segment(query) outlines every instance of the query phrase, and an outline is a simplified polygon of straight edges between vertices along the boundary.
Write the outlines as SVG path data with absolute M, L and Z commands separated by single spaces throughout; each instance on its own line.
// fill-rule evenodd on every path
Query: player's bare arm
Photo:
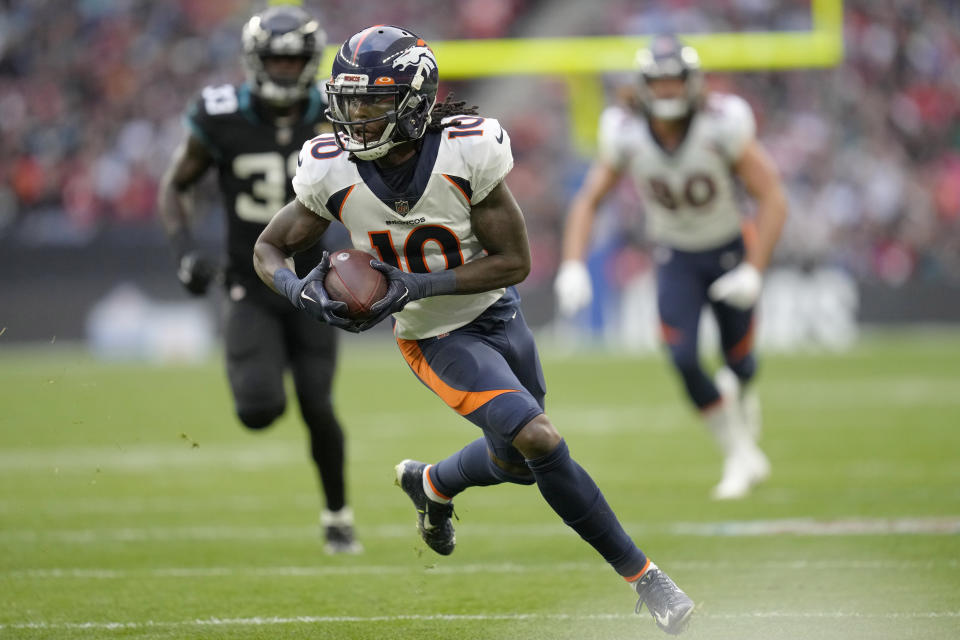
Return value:
M 523 281 L 529 273 L 531 260 L 524 219 L 520 208 L 505 182 L 501 182 L 481 201 L 471 207 L 471 227 L 487 254 L 481 258 L 459 266 L 451 271 L 456 280 L 450 293 L 461 294 L 485 292 L 513 285 Z
M 504 182 L 500 182 L 481 202 L 473 205 L 471 212 L 471 226 L 486 252 L 487 256 L 455 268 L 458 293 L 471 293 L 491 290 L 516 284 L 524 280 L 529 273 L 531 260 L 525 224 L 522 213 L 511 192 Z
M 199 139 L 190 135 L 176 150 L 170 164 L 161 181 L 159 207 L 162 220 L 168 236 L 173 238 L 189 229 L 189 220 L 193 210 L 193 195 L 192 188 L 202 177 L 213 163 L 213 160 Z
M 482 293 L 517 284 L 527 277 L 530 267 L 530 256 L 524 220 L 519 207 L 505 183 L 500 182 L 482 201 L 472 206 L 470 214 L 471 228 L 486 253 L 483 257 L 448 270 L 426 273 L 406 272 L 377 260 L 370 261 L 373 267 L 385 274 L 389 282 L 386 296 L 371 306 L 372 318 L 359 326 L 360 332 L 371 328 L 393 313 L 400 311 L 411 301 L 442 295 Z
M 742 181 L 746 189 L 756 202 L 757 239 L 748 249 L 747 260 L 761 272 L 767 268 L 787 216 L 787 203 L 779 173 L 773 161 L 760 144 L 754 139 L 746 148 L 734 167 L 736 173 Z
M 588 304 L 592 298 L 592 285 L 584 259 L 588 248 L 595 216 L 599 205 L 621 178 L 622 172 L 601 160 L 594 162 L 587 174 L 584 183 L 573 198 L 565 227 L 563 241 L 562 260 L 554 285 L 554 289 L 560 313 L 565 316 L 571 316 Z
M 254 267 L 259 277 L 277 293 L 284 293 L 276 288 L 274 281 L 277 270 L 282 269 L 294 270 L 293 255 L 316 244 L 331 223 L 311 211 L 295 198 L 282 208 L 271 220 L 259 237 L 254 247 Z
M 302 279 L 297 276 L 293 259 L 295 254 L 316 244 L 329 225 L 328 221 L 317 216 L 295 198 L 280 210 L 265 227 L 254 246 L 254 268 L 260 278 L 274 291 L 286 297 L 297 308 L 303 310 L 321 322 L 352 331 L 358 331 L 356 324 L 342 316 L 347 306 L 342 302 L 330 300 L 322 285 L 330 266 L 329 254 L 325 251 L 319 264 Z
M 192 295 L 204 295 L 217 270 L 213 263 L 195 249 L 190 233 L 190 219 L 193 214 L 194 202 L 193 186 L 213 164 L 212 158 L 200 140 L 191 135 L 176 150 L 169 166 L 162 179 L 159 191 L 159 211 L 168 237 L 173 245 L 177 262 L 177 278 Z
M 447 271 L 431 274 L 403 274 L 392 268 L 377 266 L 400 278 L 411 279 L 440 278 L 451 279 L 449 286 L 442 284 L 444 294 L 466 294 L 490 291 L 522 282 L 529 273 L 531 259 L 523 215 L 511 192 L 504 182 L 500 182 L 482 201 L 471 207 L 471 226 L 487 255 Z
M 593 222 L 599 205 L 619 181 L 622 172 L 599 160 L 593 164 L 587 174 L 584 183 L 573 198 L 565 227 L 563 242 L 563 260 L 583 260 L 589 243 Z

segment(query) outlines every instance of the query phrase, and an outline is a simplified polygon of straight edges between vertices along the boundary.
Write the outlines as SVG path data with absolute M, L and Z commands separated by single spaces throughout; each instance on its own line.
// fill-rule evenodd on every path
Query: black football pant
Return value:
M 323 324 L 294 308 L 282 297 L 267 292 L 266 298 L 247 296 L 239 301 L 227 300 L 225 311 L 225 346 L 227 371 L 238 417 L 247 428 L 258 430 L 267 427 L 285 411 L 284 373 L 288 368 L 292 373 L 301 413 L 310 434 L 311 453 L 318 471 L 328 510 L 335 511 L 345 506 L 344 455 L 344 434 L 332 408 L 331 390 L 337 356 L 337 341 L 334 328 Z

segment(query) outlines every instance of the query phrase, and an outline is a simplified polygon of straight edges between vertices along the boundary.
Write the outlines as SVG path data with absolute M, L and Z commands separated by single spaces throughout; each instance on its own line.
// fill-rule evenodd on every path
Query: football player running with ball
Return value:
M 503 179 L 512 167 L 511 140 L 499 123 L 453 102 L 436 103 L 439 78 L 436 59 L 426 43 L 411 31 L 392 26 L 373 26 L 354 35 L 338 50 L 327 89 L 335 134 L 316 137 L 303 146 L 293 184 L 297 197 L 274 217 L 256 244 L 254 261 L 261 278 L 305 312 L 329 324 L 353 331 L 363 331 L 392 315 L 399 348 L 414 374 L 447 404 L 482 430 L 482 436 L 451 456 L 432 465 L 406 459 L 396 466 L 397 483 L 415 504 L 421 538 L 436 552 L 446 556 L 454 551 L 453 498 L 470 487 L 510 483 L 537 486 L 547 503 L 631 585 L 663 630 L 676 634 L 686 626 L 695 603 L 632 542 L 591 477 L 573 460 L 562 437 L 544 413 L 545 386 L 534 340 L 521 312 L 515 286 L 529 274 L 530 256 L 523 215 Z M 290 256 L 315 244 L 334 220 L 348 227 L 355 247 L 372 254 L 372 265 L 390 280 L 387 295 L 372 306 L 374 317 L 361 323 L 343 317 L 344 303 L 330 300 L 321 284 L 330 264 L 327 257 L 308 277 L 300 279 L 289 269 Z
M 755 138 L 755 121 L 749 105 L 738 96 L 705 92 L 696 52 L 671 35 L 654 37 L 650 47 L 638 51 L 639 87 L 634 104 L 607 107 L 600 120 L 600 152 L 570 208 L 563 241 L 563 259 L 555 284 L 559 310 L 569 316 L 590 303 L 593 290 L 584 260 L 597 207 L 623 176 L 630 175 L 644 199 L 649 237 L 654 241 L 658 308 L 665 342 L 688 395 L 711 430 L 724 456 L 722 478 L 712 492 L 716 499 L 739 499 L 770 474 L 769 462 L 757 445 L 760 429 L 759 402 L 750 385 L 757 367 L 753 352 L 754 308 L 761 291 L 762 274 L 778 241 L 788 208 L 776 167 Z M 703 305 L 709 304 L 718 322 L 725 363 L 712 381 L 699 362 L 697 333 Z M 732 176 L 737 176 L 756 203 L 756 234 L 746 243 Z
M 189 217 L 194 205 L 193 187 L 211 167 L 216 167 L 227 220 L 225 347 L 228 376 L 239 420 L 250 430 L 264 430 L 284 412 L 286 403 L 283 382 L 285 368 L 292 371 L 301 413 L 309 431 L 311 451 L 322 485 L 326 508 L 319 514 L 327 553 L 355 553 L 362 550 L 354 535 L 352 511 L 346 502 L 344 471 L 344 434 L 332 408 L 331 387 L 336 365 L 336 333 L 293 311 L 259 281 L 250 261 L 253 244 L 274 213 L 293 196 L 288 175 L 295 172 L 297 153 L 304 140 L 330 128 L 324 117 L 325 104 L 315 81 L 325 36 L 317 21 L 297 6 L 276 6 L 252 17 L 243 28 L 242 41 L 247 82 L 240 86 L 226 85 L 205 88 L 186 114 L 190 134 L 176 152 L 161 185 L 159 210 L 178 257 L 178 278 L 193 295 L 204 295 L 216 271 L 209 259 L 196 250 L 190 234 Z M 298 267 L 305 274 L 320 261 L 320 250 L 298 256 Z

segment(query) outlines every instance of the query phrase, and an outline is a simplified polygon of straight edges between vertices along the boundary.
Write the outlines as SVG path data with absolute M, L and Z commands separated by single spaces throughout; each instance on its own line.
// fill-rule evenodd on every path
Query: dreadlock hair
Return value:
M 454 120 L 442 125 L 441 121 L 448 116 L 457 115 L 478 115 L 477 106 L 465 107 L 466 101 L 452 101 L 453 93 L 448 93 L 443 102 L 435 105 L 431 113 L 431 123 L 427 126 L 426 133 L 432 133 L 441 131 L 445 128 L 458 124 L 458 121 Z

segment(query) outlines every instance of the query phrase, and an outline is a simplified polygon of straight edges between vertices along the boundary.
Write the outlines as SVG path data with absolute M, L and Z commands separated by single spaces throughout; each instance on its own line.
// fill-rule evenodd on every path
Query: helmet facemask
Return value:
M 329 102 L 328 118 L 337 134 L 338 142 L 343 149 L 354 154 L 359 160 L 374 160 L 382 157 L 398 144 L 418 139 L 425 134 L 435 100 L 419 92 L 410 90 L 410 86 L 392 84 L 368 85 L 368 76 L 360 74 L 342 74 L 326 85 Z M 358 113 L 365 117 L 356 117 Z
M 395 86 L 366 88 L 366 83 L 351 84 L 351 77 L 346 78 L 342 76 L 327 86 L 329 104 L 328 118 L 337 134 L 338 142 L 343 149 L 352 153 L 362 160 L 373 160 L 381 157 L 398 144 L 394 139 L 394 133 L 397 128 L 397 118 L 400 87 Z

